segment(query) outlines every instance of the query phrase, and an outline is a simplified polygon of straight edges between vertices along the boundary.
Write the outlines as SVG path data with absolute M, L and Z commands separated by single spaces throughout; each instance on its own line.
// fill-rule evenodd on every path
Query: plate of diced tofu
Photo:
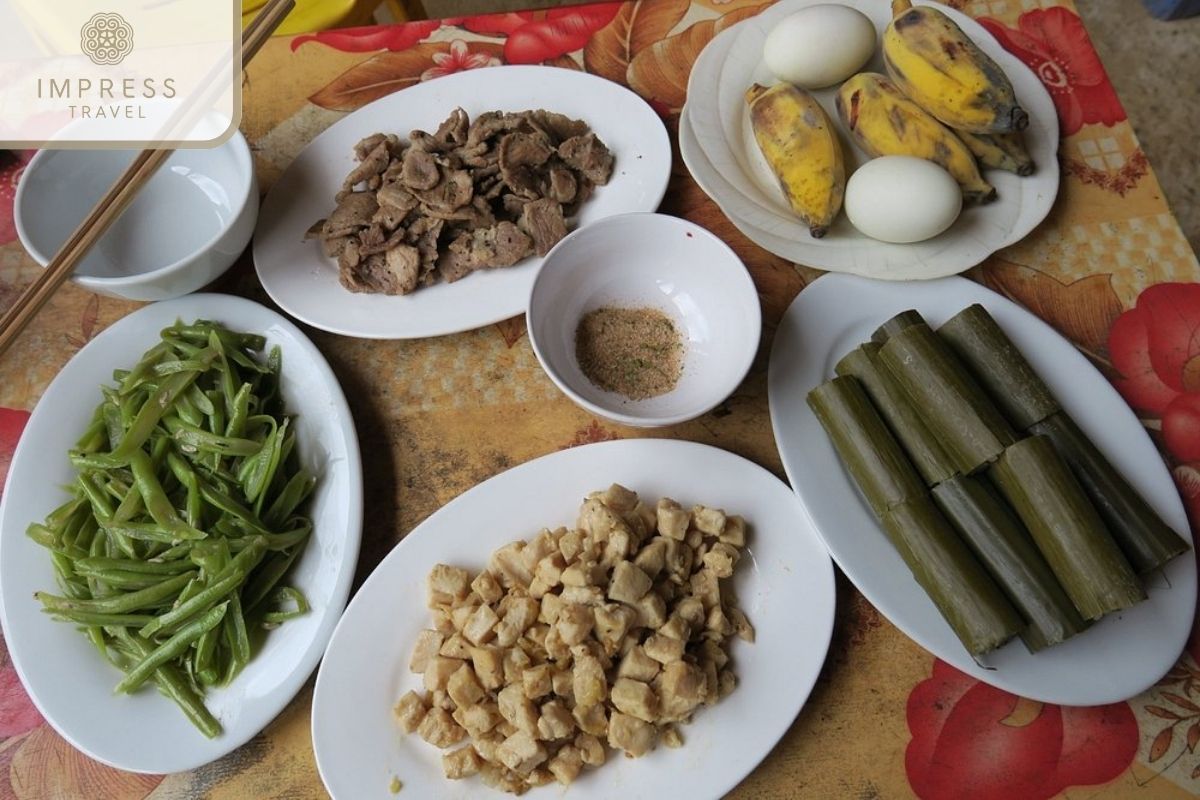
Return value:
M 639 439 L 594 444 L 556 452 L 504 472 L 459 496 L 406 535 L 363 584 L 334 632 L 316 682 L 312 716 L 314 749 L 321 777 L 334 800 L 388 798 L 398 791 L 420 797 L 471 797 L 530 791 L 532 797 L 560 796 L 567 784 L 571 798 L 721 797 L 751 772 L 792 724 L 816 682 L 829 645 L 836 605 L 832 563 L 803 506 L 785 484 L 765 469 L 727 451 L 691 442 Z

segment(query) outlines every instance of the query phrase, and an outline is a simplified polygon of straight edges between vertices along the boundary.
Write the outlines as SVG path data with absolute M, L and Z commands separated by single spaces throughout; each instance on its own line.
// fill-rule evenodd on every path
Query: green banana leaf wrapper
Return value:
M 1031 534 L 1035 543 L 1076 608 L 1086 620 L 1095 620 L 1107 613 L 1127 608 L 1145 599 L 1146 595 L 1135 573 L 1077 480 L 1048 437 L 1035 435 L 1009 446 L 988 473 Z
M 921 314 L 915 310 L 910 309 L 899 313 L 883 323 L 872 333 L 871 342 L 882 345 L 894 334 L 909 327 L 926 324 L 925 320 Z
M 1145 500 L 1111 464 L 1064 410 L 1031 426 L 1030 433 L 1046 436 L 1070 467 L 1118 545 L 1137 573 L 1145 574 L 1160 568 L 1174 558 L 1190 549 L 1188 543 L 1159 517 Z
M 976 557 L 994 579 L 1027 624 L 1020 636 L 1031 653 L 1066 640 L 1088 627 L 1021 523 L 982 476 L 954 476 L 933 488 L 932 493 L 935 503 Z
M 896 505 L 882 517 L 885 530 L 917 580 L 969 653 L 977 657 L 996 649 L 1021 632 L 1027 625 L 992 578 L 960 538 L 929 496 L 925 494 Z
M 981 304 L 974 304 L 958 313 L 938 329 L 939 334 L 968 368 L 1017 430 L 1023 431 L 1061 410 L 1057 400 L 1020 351 Z
M 859 381 L 873 404 L 901 445 L 927 485 L 933 486 L 955 475 L 955 468 L 948 455 L 930 431 L 923 417 L 910 402 L 895 380 L 880 362 L 878 354 L 881 346 L 875 342 L 868 342 L 851 351 L 837 363 L 835 370 L 838 375 L 854 377 Z
M 857 380 L 851 377 L 837 377 L 813 390 L 807 395 L 807 402 L 830 437 L 841 459 L 876 516 L 881 516 L 890 508 L 911 498 L 927 494 L 925 486 Z
M 942 444 L 958 472 L 970 474 L 982 469 L 999 457 L 1005 448 L 1016 441 L 1016 434 L 999 410 L 942 339 L 925 324 L 916 324 L 892 334 L 879 351 L 880 361 L 899 384 L 912 405 L 921 411 L 933 436 Z

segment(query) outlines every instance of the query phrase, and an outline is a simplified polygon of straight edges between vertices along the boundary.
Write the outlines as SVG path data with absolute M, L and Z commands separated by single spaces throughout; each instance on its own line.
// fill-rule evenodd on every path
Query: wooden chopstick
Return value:
M 166 148 L 142 150 L 134 159 L 60 248 L 54 257 L 14 303 L 0 318 L 0 357 L 4 353 L 54 293 L 72 274 L 76 266 L 126 208 L 140 190 L 174 151 Z M 269 0 L 265 7 L 243 31 L 241 53 L 243 67 L 253 58 L 294 6 L 295 0 Z

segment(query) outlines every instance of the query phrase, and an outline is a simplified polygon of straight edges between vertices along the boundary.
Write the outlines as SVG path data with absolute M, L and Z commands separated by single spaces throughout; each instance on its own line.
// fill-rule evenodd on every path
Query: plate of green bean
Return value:
M 200 294 L 144 307 L 109 327 L 81 350 L 54 379 L 34 410 L 12 460 L 0 504 L 0 620 L 15 670 L 41 713 L 73 746 L 110 766 L 149 774 L 183 771 L 209 763 L 243 744 L 282 711 L 315 668 L 347 600 L 358 553 L 362 519 L 361 464 L 353 420 L 341 388 L 321 354 L 296 326 L 256 302 L 224 295 Z

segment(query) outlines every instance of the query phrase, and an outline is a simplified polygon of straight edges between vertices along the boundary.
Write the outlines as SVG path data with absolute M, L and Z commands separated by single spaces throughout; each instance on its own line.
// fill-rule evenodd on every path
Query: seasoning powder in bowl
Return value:
M 671 318 L 660 310 L 648 307 L 633 308 L 606 306 L 590 311 L 582 317 L 576 330 L 576 359 L 584 375 L 599 388 L 617 393 L 631 400 L 642 400 L 664 394 L 674 389 L 681 375 L 683 363 L 683 346 L 680 334 Z

